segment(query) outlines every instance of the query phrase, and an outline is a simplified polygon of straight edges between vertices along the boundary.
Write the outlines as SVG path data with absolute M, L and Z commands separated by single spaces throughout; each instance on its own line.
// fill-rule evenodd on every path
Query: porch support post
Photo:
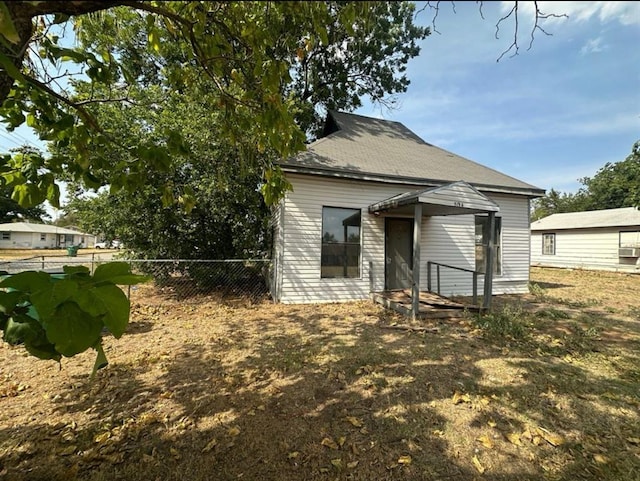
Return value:
M 490 309 L 491 305 L 493 274 L 493 268 L 495 256 L 495 250 L 494 246 L 495 242 L 495 212 L 489 212 L 489 231 L 485 271 L 483 302 L 483 307 L 486 309 Z
M 420 277 L 420 269 L 421 259 L 420 254 L 422 215 L 422 203 L 416 203 L 414 209 L 413 247 L 412 295 L 412 316 L 414 319 L 418 317 L 419 313 Z

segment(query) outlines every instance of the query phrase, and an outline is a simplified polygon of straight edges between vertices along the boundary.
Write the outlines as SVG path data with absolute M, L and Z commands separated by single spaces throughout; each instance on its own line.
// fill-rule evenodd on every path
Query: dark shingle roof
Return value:
M 375 180 L 436 185 L 462 180 L 480 188 L 490 188 L 538 196 L 544 194 L 544 190 L 425 142 L 401 123 L 333 111 L 328 116 L 325 130 L 326 136 L 308 145 L 307 150 L 282 162 L 282 167 L 289 170 L 357 178 L 371 178 Z

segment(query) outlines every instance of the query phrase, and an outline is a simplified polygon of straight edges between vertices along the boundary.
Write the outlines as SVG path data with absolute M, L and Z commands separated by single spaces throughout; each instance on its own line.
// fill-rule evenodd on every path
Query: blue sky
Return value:
M 605 163 L 622 161 L 630 154 L 633 143 L 640 139 L 640 2 L 538 2 L 544 13 L 566 13 L 569 17 L 544 22 L 543 27 L 552 37 L 537 31 L 531 50 L 527 50 L 529 41 L 532 2 L 521 2 L 520 53 L 511 59 L 508 54 L 497 63 L 498 56 L 513 42 L 513 24 L 503 24 L 499 40 L 495 38 L 495 23 L 513 2 L 485 2 L 483 7 L 484 21 L 475 2 L 455 2 L 455 14 L 449 2 L 442 2 L 435 26 L 441 34 L 433 33 L 422 42 L 420 55 L 410 61 L 408 72 L 411 83 L 407 92 L 400 95 L 398 109 L 390 111 L 367 103 L 357 113 L 401 122 L 426 141 L 544 189 L 574 192 L 580 187 L 579 178 L 594 175 Z M 427 9 L 418 15 L 417 23 L 432 24 L 433 12 Z
M 580 187 L 579 178 L 593 175 L 608 162 L 614 163 L 626 159 L 635 141 L 640 140 L 640 2 L 537 2 L 544 13 L 566 13 L 568 18 L 546 20 L 542 25 L 551 37 L 537 31 L 532 47 L 528 51 L 533 2 L 520 2 L 520 54 L 514 57 L 507 54 L 497 63 L 498 58 L 513 40 L 513 23 L 505 22 L 497 40 L 495 23 L 514 2 L 484 2 L 482 19 L 475 2 L 455 2 L 455 13 L 450 2 L 441 2 L 435 28 L 441 33 L 434 33 L 421 42 L 421 54 L 409 62 L 408 73 L 411 83 L 407 92 L 398 96 L 398 108 L 392 111 L 367 103 L 356 113 L 399 121 L 429 142 L 546 190 L 553 188 L 563 192 L 574 192 Z M 0 127 L 0 151 L 27 143 L 43 147 L 25 126 L 9 134 Z M 427 8 L 418 15 L 417 23 L 431 25 L 434 13 Z

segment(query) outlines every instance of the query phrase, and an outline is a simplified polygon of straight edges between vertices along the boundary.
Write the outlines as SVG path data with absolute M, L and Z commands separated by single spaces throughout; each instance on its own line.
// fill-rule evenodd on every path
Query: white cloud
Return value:
M 580 53 L 581 55 L 585 55 L 602 52 L 604 50 L 608 47 L 602 43 L 602 36 L 597 38 L 588 40 L 585 45 L 581 48 Z
M 538 3 L 539 10 L 545 14 L 558 15 L 566 15 L 569 17 L 554 17 L 544 20 L 544 22 L 573 21 L 584 22 L 596 17 L 602 23 L 606 23 L 616 21 L 623 25 L 640 25 L 640 2 L 626 1 L 561 1 L 555 2 L 543 1 Z M 519 2 L 519 11 L 526 16 L 532 16 L 535 8 L 534 2 Z M 508 12 L 513 6 L 513 2 L 503 1 L 502 6 L 503 13 Z

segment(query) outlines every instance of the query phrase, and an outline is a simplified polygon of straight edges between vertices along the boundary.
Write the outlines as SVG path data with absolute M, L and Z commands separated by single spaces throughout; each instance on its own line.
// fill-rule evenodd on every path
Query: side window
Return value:
M 355 209 L 328 207 L 323 207 L 322 214 L 321 278 L 360 278 L 361 232 L 361 210 Z
M 489 239 L 489 216 L 475 216 L 475 244 L 476 272 L 485 273 L 486 262 Z M 495 261 L 493 269 L 494 274 L 501 275 L 501 217 L 495 217 L 494 237 Z
M 555 255 L 556 245 L 556 233 L 546 233 L 548 234 L 543 234 L 542 239 L 542 255 Z
M 2 231 L 4 232 L 0 232 L 0 239 L 3 240 L 11 240 L 11 232 Z

